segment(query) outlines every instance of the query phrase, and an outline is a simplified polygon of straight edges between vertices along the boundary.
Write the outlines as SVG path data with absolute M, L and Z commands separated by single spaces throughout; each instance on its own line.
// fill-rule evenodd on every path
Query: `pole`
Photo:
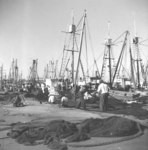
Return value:
M 130 48 L 130 59 L 131 73 L 131 78 L 134 86 L 134 90 L 136 86 L 135 83 L 135 79 L 133 65 L 133 59 L 131 49 L 131 45 Z
M 136 61 L 137 69 L 137 80 L 138 84 L 137 82 L 138 86 L 138 89 L 140 89 L 140 76 L 139 63 L 139 62 L 142 60 L 138 58 L 140 57 L 139 54 L 139 47 L 138 49 L 139 38 L 137 37 L 135 37 L 133 41 L 137 52 L 137 57 Z
M 79 55 L 78 60 L 76 73 L 75 78 L 75 85 L 76 87 L 78 75 L 80 62 L 81 54 L 82 48 L 83 38 L 85 26 L 85 25 L 86 11 L 85 9 L 83 19 L 83 23 L 81 35 L 80 42 L 80 49 L 79 47 L 80 51 L 79 49 Z
M 111 45 L 109 43 L 108 47 L 109 53 L 109 76 L 110 88 L 112 88 L 112 76 L 111 63 Z
M 75 36 L 75 32 L 73 32 L 73 40 L 72 53 L 72 83 L 74 83 L 74 42 L 75 38 L 74 40 Z
M 119 65 L 120 62 L 123 57 L 124 49 L 126 45 L 127 39 L 127 37 L 129 33 L 130 32 L 126 31 L 126 35 L 125 36 L 124 41 L 121 52 L 119 57 L 115 71 L 114 75 L 113 76 L 112 85 L 114 82 L 114 80 L 116 76 Z

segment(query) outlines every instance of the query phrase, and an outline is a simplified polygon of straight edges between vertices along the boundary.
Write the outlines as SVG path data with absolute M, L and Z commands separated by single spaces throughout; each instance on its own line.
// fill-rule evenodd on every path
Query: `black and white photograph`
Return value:
M 148 0 L 0 0 L 0 150 L 148 150 Z

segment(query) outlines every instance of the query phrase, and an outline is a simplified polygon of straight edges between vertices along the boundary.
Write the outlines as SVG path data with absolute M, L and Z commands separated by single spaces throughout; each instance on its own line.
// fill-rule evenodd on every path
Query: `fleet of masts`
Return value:
M 131 37 L 129 31 L 126 31 L 122 34 L 114 41 L 110 38 L 110 30 L 108 33 L 108 37 L 105 43 L 105 47 L 102 66 L 100 72 L 95 57 L 94 59 L 94 63 L 96 67 L 96 76 L 100 79 L 106 80 L 105 74 L 107 71 L 108 77 L 107 83 L 108 82 L 111 88 L 116 84 L 116 78 L 124 78 L 124 82 L 128 78 L 132 84 L 133 88 L 141 88 L 141 86 L 147 86 L 148 64 L 144 65 L 140 56 L 139 45 L 142 42 L 139 42 L 139 37 L 135 36 L 132 41 L 130 41 Z M 69 43 L 64 42 L 63 54 L 61 64 L 58 64 L 60 60 L 50 60 L 48 64 L 46 64 L 44 71 L 44 75 L 41 80 L 44 81 L 48 78 L 53 79 L 62 79 L 69 78 L 74 85 L 78 83 L 80 75 L 86 83 L 88 76 L 90 76 L 89 72 L 88 63 L 89 62 L 87 49 L 88 49 L 86 38 L 86 27 L 87 23 L 86 21 L 87 15 L 85 10 L 84 13 L 77 26 L 74 22 L 74 17 L 72 17 L 72 23 L 69 28 L 69 31 L 64 31 L 64 33 L 70 37 Z M 14 59 L 13 58 L 8 77 L 4 73 L 3 64 L 0 68 L 1 84 L 1 90 L 6 84 L 16 85 L 22 83 L 22 74 L 19 69 L 17 62 L 17 59 Z M 29 75 L 27 81 L 34 84 L 40 80 L 38 73 L 38 59 L 34 59 L 32 65 L 29 70 Z M 123 59 L 125 51 L 128 47 L 129 58 L 130 62 L 130 67 L 129 71 L 130 77 L 125 76 L 121 76 L 120 73 L 123 67 Z M 117 40 L 123 37 L 124 39 L 122 45 L 121 51 L 118 57 L 117 62 L 115 62 L 115 58 L 113 58 L 112 53 L 113 46 L 119 41 Z M 86 68 L 84 68 L 82 58 L 82 49 L 85 47 L 86 53 Z M 134 52 L 137 53 L 134 58 Z M 79 42 L 77 40 L 79 36 Z M 58 70 L 58 66 L 61 68 Z M 81 75 L 79 74 L 81 69 Z M 143 80 L 141 84 L 141 79 Z M 68 54 L 71 53 L 71 56 Z M 98 52 L 99 54 L 99 49 Z

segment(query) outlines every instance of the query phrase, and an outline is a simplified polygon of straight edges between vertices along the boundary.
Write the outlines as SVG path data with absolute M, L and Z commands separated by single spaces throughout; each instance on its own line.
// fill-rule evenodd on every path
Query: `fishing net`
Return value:
M 108 105 L 108 111 L 106 112 L 110 113 L 119 114 L 131 115 L 136 117 L 140 119 L 147 119 L 148 117 L 148 111 L 145 109 L 143 107 L 148 104 L 148 97 L 143 97 L 138 99 L 139 102 L 137 103 L 128 104 L 124 103 L 120 100 L 117 99 L 113 97 L 110 97 L 108 103 L 109 107 Z
M 71 123 L 67 121 L 61 120 L 56 120 L 49 122 L 41 122 L 19 123 L 13 124 L 10 133 L 8 133 L 8 136 L 15 139 L 18 143 L 27 145 L 29 144 L 34 145 L 40 142 L 45 144 L 46 145 L 51 149 L 64 150 L 68 149 L 67 148 L 66 142 L 75 142 L 87 140 L 91 138 L 92 137 L 121 137 L 133 135 L 139 132 L 139 127 L 137 122 L 132 121 L 125 118 L 118 117 L 114 117 L 116 116 L 105 119 L 92 119 L 94 118 L 87 119 L 79 123 Z
M 12 103 L 13 103 L 13 98 L 16 97 L 17 93 L 7 93 L 3 95 L 0 95 L 0 104 L 5 105 Z
M 103 119 L 88 119 L 83 121 L 80 125 L 82 131 L 89 133 L 91 137 L 113 137 L 128 136 L 134 134 L 138 132 L 137 123 L 133 121 L 124 118 L 118 117 L 109 117 L 111 118 Z

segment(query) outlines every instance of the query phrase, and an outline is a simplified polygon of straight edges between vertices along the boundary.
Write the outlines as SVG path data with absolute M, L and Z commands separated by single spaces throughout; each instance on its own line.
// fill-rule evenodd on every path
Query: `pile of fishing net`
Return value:
M 16 93 L 5 93 L 7 94 L 0 95 L 0 104 L 6 105 L 13 102 L 13 99 L 16 95 Z
M 142 102 L 141 103 L 137 103 L 129 104 L 124 103 L 121 101 L 113 97 L 110 97 L 108 103 L 108 112 L 116 114 L 122 114 L 135 116 L 136 118 L 143 119 L 147 119 L 148 117 L 148 112 L 147 110 L 143 108 L 147 103 L 148 105 L 148 99 L 147 97 L 143 97 L 138 100 Z
M 67 143 L 82 141 L 90 139 L 92 137 L 121 137 L 133 135 L 139 132 L 139 125 L 142 130 L 142 126 L 138 124 L 138 123 L 128 119 L 114 116 L 109 118 L 103 119 L 92 119 L 94 118 L 87 119 L 79 123 L 71 123 L 67 121 L 61 120 L 56 120 L 48 122 L 38 122 L 20 123 L 12 124 L 12 126 L 11 130 L 8 134 L 8 136 L 15 139 L 18 143 L 27 145 L 28 144 L 34 145 L 38 144 L 43 143 L 49 147 L 50 149 L 65 150 L 68 148 Z

